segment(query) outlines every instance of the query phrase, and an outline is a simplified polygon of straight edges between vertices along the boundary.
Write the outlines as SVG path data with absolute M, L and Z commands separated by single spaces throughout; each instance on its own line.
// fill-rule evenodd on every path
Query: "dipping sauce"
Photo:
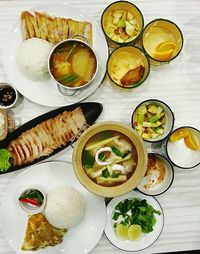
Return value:
M 154 155 L 152 155 L 148 157 L 148 167 L 145 175 L 139 186 L 141 187 L 139 188 L 146 189 L 155 188 L 162 184 L 164 180 L 166 174 L 166 170 L 165 165 L 159 158 Z
M 10 106 L 11 105 L 15 102 L 16 98 L 16 93 L 14 89 L 10 86 L 9 85 L 5 85 L 5 86 L 0 87 L 0 105 L 4 107 Z

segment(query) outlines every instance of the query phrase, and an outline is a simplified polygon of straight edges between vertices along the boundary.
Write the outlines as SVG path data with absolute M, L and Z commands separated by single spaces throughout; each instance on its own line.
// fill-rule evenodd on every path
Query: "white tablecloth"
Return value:
M 128 92 L 122 91 L 111 85 L 106 78 L 102 84 L 86 101 L 95 101 L 103 104 L 104 109 L 98 121 L 111 120 L 118 121 L 129 124 L 132 112 L 137 104 L 146 99 L 154 98 L 162 100 L 169 104 L 175 114 L 175 127 L 179 127 L 185 125 L 189 125 L 200 129 L 200 55 L 199 51 L 200 41 L 200 2 L 197 0 L 170 0 L 166 1 L 152 0 L 135 0 L 134 2 L 141 10 L 144 16 L 145 24 L 154 19 L 159 17 L 169 19 L 175 22 L 182 30 L 184 37 L 184 47 L 179 57 L 169 64 L 152 67 L 148 78 L 143 85 Z M 175 178 L 172 186 L 167 192 L 157 198 L 164 210 L 165 218 L 164 230 L 156 243 L 146 250 L 139 253 L 156 253 L 200 249 L 200 165 L 195 170 L 187 171 L 179 171 L 175 169 Z M 21 11 L 42 3 L 48 3 L 48 0 L 27 0 L 15 1 L 9 0 L 7 1 L 0 1 L 0 49 L 2 47 L 7 29 Z M 41 106 L 31 102 L 24 98 L 18 107 L 13 109 L 16 118 L 20 118 L 22 123 L 24 123 L 33 118 L 52 109 L 47 107 Z M 70 1 L 66 0 L 67 3 L 72 4 L 77 7 L 83 9 L 100 23 L 100 17 L 103 10 L 111 1 L 103 0 L 79 0 Z M 94 254 L 118 254 L 123 252 L 112 246 L 103 235 L 100 241 L 91 253 Z M 20 173 L 20 171 L 0 176 L 0 201 L 7 186 L 12 179 Z M 0 253 L 5 254 L 14 254 L 4 237 L 0 229 Z M 68 148 L 53 158 L 71 160 L 71 148 Z M 4 70 L 2 62 L 2 56 L 0 56 L 0 82 L 9 81 Z

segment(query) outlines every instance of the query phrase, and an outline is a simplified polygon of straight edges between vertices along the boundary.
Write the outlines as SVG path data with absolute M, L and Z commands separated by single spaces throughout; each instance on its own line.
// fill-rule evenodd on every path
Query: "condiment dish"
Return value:
M 0 108 L 4 109 L 8 109 L 14 106 L 15 106 L 16 103 L 18 99 L 18 91 L 11 85 L 7 83 L 0 83 Z
M 136 130 L 146 143 L 147 142 L 154 143 L 164 141 L 171 132 L 173 128 L 174 124 L 174 115 L 170 107 L 164 102 L 160 100 L 154 99 L 149 99 L 142 102 L 138 105 L 136 107 L 131 117 L 131 123 L 132 127 Z
M 162 155 L 157 153 L 148 153 L 148 167 L 145 176 L 137 187 L 138 190 L 143 193 L 147 195 L 155 196 L 160 195 L 167 191 L 171 186 L 173 182 L 174 178 L 174 172 L 173 167 L 170 161 Z

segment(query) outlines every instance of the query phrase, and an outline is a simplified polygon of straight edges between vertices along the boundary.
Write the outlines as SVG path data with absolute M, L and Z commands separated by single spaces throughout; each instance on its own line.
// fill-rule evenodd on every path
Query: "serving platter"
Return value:
M 37 185 L 42 187 L 46 193 L 57 186 L 63 185 L 72 186 L 82 193 L 86 202 L 86 212 L 82 222 L 75 227 L 70 229 L 65 236 L 63 242 L 53 247 L 48 247 L 38 251 L 33 252 L 37 254 L 49 254 L 62 253 L 75 254 L 73 253 L 85 254 L 89 253 L 96 245 L 102 235 L 106 219 L 106 210 L 104 200 L 88 192 L 77 180 L 70 163 L 55 161 L 50 162 L 45 162 L 31 167 L 17 176 L 9 185 L 6 192 L 4 194 L 1 205 L 1 228 L 5 237 L 12 248 L 17 254 L 26 253 L 20 249 L 21 247 L 26 228 L 28 217 L 26 213 L 21 208 L 18 202 L 18 198 L 21 192 L 32 185 Z M 34 253 L 31 251 L 26 251 L 27 254 Z
M 15 22 L 11 26 L 8 30 L 3 48 L 3 62 L 6 73 L 10 81 L 16 88 L 19 92 L 30 100 L 36 103 L 47 106 L 54 107 L 59 107 L 76 103 L 81 101 L 88 97 L 99 86 L 101 82 L 104 77 L 106 70 L 106 64 L 108 56 L 108 48 L 106 40 L 102 31 L 100 27 L 95 20 L 88 16 L 81 10 L 70 5 L 61 3 L 50 3 L 34 7 L 28 11 L 32 12 L 34 11 L 45 12 L 51 15 L 62 17 L 71 18 L 77 20 L 90 22 L 92 24 L 93 34 L 93 48 L 97 56 L 99 64 L 98 67 L 98 71 L 95 78 L 91 84 L 85 88 L 82 89 L 72 96 L 64 96 L 60 94 L 55 83 L 52 79 L 45 81 L 33 81 L 26 78 L 21 72 L 17 63 L 16 57 L 19 47 L 22 42 L 22 31 L 21 26 L 20 13 Z
M 147 248 L 153 244 L 159 237 L 162 232 L 164 225 L 164 214 L 161 206 L 157 200 L 153 197 L 145 195 L 137 191 L 132 191 L 125 195 L 120 197 L 114 198 L 108 203 L 107 208 L 107 219 L 105 229 L 105 234 L 109 241 L 116 247 L 122 250 L 127 251 L 135 252 L 143 250 Z M 131 241 L 129 240 L 122 241 L 118 239 L 113 228 L 112 223 L 112 216 L 116 205 L 120 202 L 126 199 L 132 199 L 134 198 L 142 200 L 144 199 L 146 200 L 148 204 L 152 205 L 154 209 L 161 211 L 161 215 L 154 214 L 156 215 L 154 215 L 156 219 L 156 223 L 153 228 L 153 231 L 149 233 L 143 233 L 140 240 Z
M 89 102 L 87 103 L 79 103 L 59 108 L 52 111 L 46 113 L 35 118 L 24 124 L 8 135 L 4 140 L 0 142 L 0 149 L 5 148 L 7 148 L 8 144 L 13 140 L 17 139 L 20 135 L 26 131 L 47 120 L 55 117 L 61 113 L 65 111 L 72 111 L 80 106 L 82 110 L 86 120 L 87 125 L 89 126 L 93 124 L 97 119 L 101 113 L 103 109 L 103 108 L 102 104 L 94 102 Z M 68 142 L 67 145 L 54 150 L 49 156 L 43 156 L 38 159 L 35 159 L 33 162 L 29 163 L 19 166 L 11 166 L 8 170 L 3 172 L 1 171 L 0 170 L 0 174 L 3 174 L 15 171 L 26 167 L 31 165 L 42 161 L 56 154 L 67 147 L 71 145 L 76 139 L 72 142 Z

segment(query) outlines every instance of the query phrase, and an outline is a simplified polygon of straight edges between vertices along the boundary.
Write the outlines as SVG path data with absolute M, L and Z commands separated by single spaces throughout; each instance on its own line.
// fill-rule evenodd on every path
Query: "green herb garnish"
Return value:
M 117 148 L 114 146 L 111 147 L 113 153 L 118 156 L 122 158 L 124 158 L 128 155 L 130 151 L 128 150 L 123 153 Z
M 95 160 L 91 153 L 89 152 L 91 151 L 84 150 L 82 160 L 83 158 L 83 164 L 86 169 L 88 169 L 93 168 L 93 167 Z
M 7 171 L 10 167 L 11 166 L 10 162 L 10 158 L 12 158 L 12 156 L 10 152 L 6 149 L 0 149 L 0 171 L 3 172 Z
M 121 224 L 130 225 L 136 224 L 141 226 L 142 230 L 142 232 L 147 233 L 152 232 L 153 230 L 153 226 L 155 225 L 156 221 L 154 214 L 156 214 L 160 215 L 162 213 L 158 210 L 155 210 L 152 206 L 148 204 L 146 200 L 140 200 L 135 198 L 133 199 L 125 199 L 124 201 L 120 202 L 116 205 L 114 213 L 112 218 L 115 222 L 113 226 L 114 228 L 116 227 L 116 223 L 119 224 L 117 221 L 120 215 L 122 219 L 120 222 Z
M 110 177 L 110 174 L 107 168 L 102 171 L 102 175 L 105 179 L 106 178 Z

